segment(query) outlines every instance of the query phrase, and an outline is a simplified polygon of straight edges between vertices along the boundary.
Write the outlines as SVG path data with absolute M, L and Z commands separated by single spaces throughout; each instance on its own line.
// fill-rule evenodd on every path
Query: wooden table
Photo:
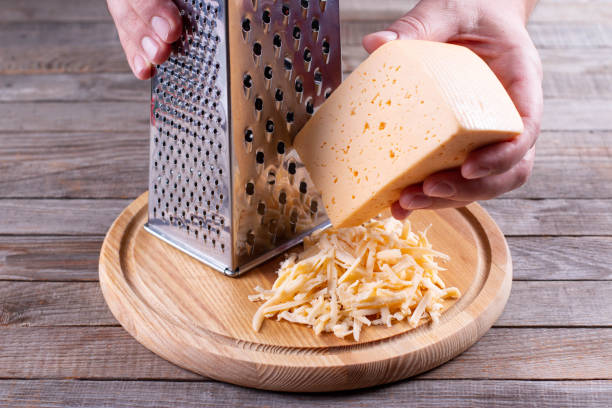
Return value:
M 246 389 L 209 380 L 178 368 L 146 350 L 119 326 L 105 305 L 97 281 L 97 259 L 104 232 L 123 207 L 146 189 L 148 146 L 148 84 L 133 79 L 120 48 L 114 27 L 102 0 L 0 0 L 0 407 L 154 406 L 335 406 L 477 406 L 612 406 L 612 118 L 612 2 L 605 0 L 542 0 L 528 26 L 544 62 L 545 111 L 534 174 L 527 186 L 484 204 L 507 235 L 514 259 L 514 283 L 507 309 L 495 326 L 473 347 L 449 363 L 413 379 L 378 388 L 352 392 L 318 395 L 281 394 Z M 358 45 L 362 34 L 380 28 L 408 7 L 401 0 L 342 0 L 344 66 L 349 71 L 365 54 Z

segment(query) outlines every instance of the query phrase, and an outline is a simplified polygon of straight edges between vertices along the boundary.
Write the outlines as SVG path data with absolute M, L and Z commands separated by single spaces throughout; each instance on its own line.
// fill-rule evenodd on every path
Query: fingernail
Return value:
M 398 34 L 392 31 L 388 31 L 386 30 L 384 31 L 379 31 L 372 34 L 381 37 L 386 41 L 392 41 L 397 39 L 398 38 Z
M 167 41 L 168 39 L 171 27 L 167 20 L 161 17 L 155 16 L 151 19 L 151 24 L 155 32 L 162 40 Z
M 431 198 L 421 194 L 415 195 L 406 195 L 401 197 L 399 201 L 402 208 L 408 210 L 424 208 L 429 207 L 432 203 Z
M 133 60 L 134 68 L 137 74 L 142 72 L 144 69 L 146 65 L 146 63 L 144 59 L 139 55 L 136 55 Z
M 462 172 L 463 176 L 468 179 L 476 179 L 484 177 L 491 174 L 491 169 L 487 167 L 479 166 L 475 164 L 474 165 L 466 164 Z
M 456 190 L 454 186 L 447 182 L 438 182 L 437 184 L 433 185 L 433 187 L 429 189 L 428 194 L 429 196 L 440 197 L 449 197 L 455 195 Z
M 144 50 L 148 56 L 150 61 L 153 61 L 156 57 L 159 48 L 157 44 L 154 40 L 147 36 L 146 36 L 142 38 L 141 44 Z

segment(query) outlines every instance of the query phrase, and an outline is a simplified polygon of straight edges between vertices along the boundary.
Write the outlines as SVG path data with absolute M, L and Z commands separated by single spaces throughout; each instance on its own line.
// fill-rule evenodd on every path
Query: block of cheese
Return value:
M 461 165 L 469 152 L 484 145 L 513 138 L 523 131 L 522 120 L 505 89 L 484 61 L 467 48 L 455 45 L 425 41 L 397 40 L 383 45 L 368 57 L 332 94 L 296 136 L 294 145 L 322 197 L 328 215 L 334 227 L 356 226 L 375 216 L 399 198 L 401 190 L 406 186 L 423 181 L 429 174 Z

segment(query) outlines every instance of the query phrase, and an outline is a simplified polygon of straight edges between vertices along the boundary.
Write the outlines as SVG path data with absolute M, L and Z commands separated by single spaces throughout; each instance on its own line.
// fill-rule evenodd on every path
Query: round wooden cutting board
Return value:
M 501 314 L 510 292 L 512 275 L 509 251 L 503 235 L 494 222 L 478 204 L 472 204 L 466 208 L 434 211 L 417 211 L 409 216 L 414 228 L 419 231 L 431 224 L 428 236 L 434 248 L 450 255 L 451 261 L 441 263 L 447 270 L 440 274 L 447 285 L 458 287 L 463 295 L 459 300 L 447 301 L 440 323 L 433 325 L 427 322 L 412 331 L 404 320 L 389 328 L 381 326 L 364 328 L 359 342 L 339 339 L 331 334 L 316 336 L 310 328 L 284 321 L 266 320 L 260 332 L 251 330 L 251 319 L 259 305 L 246 299 L 256 285 L 269 288 L 275 280 L 275 271 L 282 257 L 278 257 L 236 279 L 227 277 L 163 242 L 145 231 L 147 196 L 146 192 L 128 206 L 113 223 L 102 245 L 99 268 L 102 291 L 112 313 L 128 332 L 149 349 L 177 365 L 211 378 L 250 387 L 274 390 L 316 392 L 360 388 L 399 380 L 436 367 L 464 351 L 481 337 Z

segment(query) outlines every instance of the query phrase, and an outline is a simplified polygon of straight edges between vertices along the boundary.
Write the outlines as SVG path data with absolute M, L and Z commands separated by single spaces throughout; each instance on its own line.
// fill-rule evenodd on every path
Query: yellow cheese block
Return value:
M 522 119 L 502 85 L 484 61 L 467 48 L 455 45 L 423 41 L 396 40 L 385 44 L 373 53 L 340 85 L 307 123 L 295 138 L 294 145 L 316 186 L 321 193 L 328 216 L 335 227 L 357 226 L 375 216 L 399 198 L 401 190 L 406 186 L 423 181 L 429 174 L 461 165 L 469 152 L 484 145 L 512 138 L 523 131 Z

